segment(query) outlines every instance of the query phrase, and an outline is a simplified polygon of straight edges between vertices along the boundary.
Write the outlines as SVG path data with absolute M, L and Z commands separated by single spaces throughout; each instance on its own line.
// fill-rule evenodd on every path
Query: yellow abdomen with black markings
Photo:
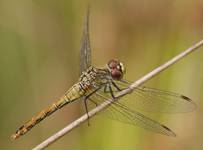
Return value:
M 83 96 L 86 92 L 82 89 L 81 88 L 80 83 L 76 83 L 78 84 L 73 85 L 60 99 L 51 105 L 47 108 L 42 111 L 33 117 L 32 118 L 32 119 L 21 126 L 11 137 L 13 139 L 15 139 L 19 137 L 27 132 L 37 124 L 48 116 L 50 115 L 57 110 L 61 108 L 65 105 L 76 100 L 77 99 Z
M 63 107 L 63 106 L 76 100 L 91 93 L 94 89 L 96 89 L 104 83 L 106 82 L 106 78 L 105 80 L 104 77 L 106 74 L 107 73 L 106 70 L 98 69 L 93 67 L 89 67 L 85 72 L 83 72 L 78 83 L 74 84 L 60 99 L 36 115 L 37 116 L 32 117 L 32 119 L 21 126 L 11 137 L 12 139 L 16 139 L 22 135 L 23 135 L 26 133 L 37 124 L 57 110 Z

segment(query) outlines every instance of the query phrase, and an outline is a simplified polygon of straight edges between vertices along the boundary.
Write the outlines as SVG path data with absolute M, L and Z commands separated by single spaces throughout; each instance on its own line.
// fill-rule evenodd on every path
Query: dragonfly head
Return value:
M 123 63 L 116 59 L 113 59 L 109 61 L 107 65 L 108 70 L 110 71 L 111 76 L 114 80 L 118 80 L 122 79 L 124 74 L 125 74 L 125 68 L 123 64 Z

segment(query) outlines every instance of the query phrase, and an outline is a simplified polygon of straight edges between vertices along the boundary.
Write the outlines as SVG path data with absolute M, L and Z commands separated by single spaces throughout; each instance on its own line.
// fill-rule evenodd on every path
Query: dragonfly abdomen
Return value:
M 81 88 L 79 83 L 78 83 L 74 85 L 66 92 L 66 94 L 65 95 L 61 97 L 58 101 L 54 103 L 47 108 L 43 110 L 35 116 L 29 121 L 22 125 L 11 137 L 12 139 L 16 139 L 22 135 L 23 135 L 33 128 L 36 125 L 44 119 L 53 113 L 57 110 L 61 108 L 65 105 L 72 102 L 81 97 L 85 94 L 85 91 L 82 89 Z

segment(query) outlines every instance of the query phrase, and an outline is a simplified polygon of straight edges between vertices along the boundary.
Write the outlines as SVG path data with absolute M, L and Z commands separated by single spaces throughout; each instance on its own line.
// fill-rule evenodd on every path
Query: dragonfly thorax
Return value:
M 111 78 L 111 77 L 110 73 L 108 69 L 101 69 L 97 68 L 90 66 L 92 67 L 89 67 L 86 71 L 82 72 L 82 73 L 79 80 L 83 89 L 94 89 L 98 88 L 102 85 L 106 84 Z

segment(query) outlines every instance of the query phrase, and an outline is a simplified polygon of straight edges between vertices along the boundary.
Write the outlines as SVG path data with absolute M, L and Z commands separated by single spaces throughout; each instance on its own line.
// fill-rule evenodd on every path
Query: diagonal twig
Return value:
M 138 80 L 132 83 L 127 89 L 123 90 L 116 95 L 116 99 L 111 99 L 108 101 L 106 101 L 101 104 L 90 111 L 88 113 L 90 118 L 91 117 L 92 117 L 97 113 L 101 111 L 107 107 L 113 102 L 117 100 L 121 97 L 129 93 L 134 89 L 145 82 L 153 77 L 178 61 L 195 50 L 203 45 L 203 40 L 201 40 L 184 51 L 178 55 L 174 57 L 162 65 L 158 67 L 144 76 L 142 77 Z M 68 125 L 64 128 L 44 141 L 40 144 L 36 146 L 33 150 L 40 150 L 45 148 L 63 136 L 87 120 L 88 118 L 87 114 L 86 114 L 82 116 Z

